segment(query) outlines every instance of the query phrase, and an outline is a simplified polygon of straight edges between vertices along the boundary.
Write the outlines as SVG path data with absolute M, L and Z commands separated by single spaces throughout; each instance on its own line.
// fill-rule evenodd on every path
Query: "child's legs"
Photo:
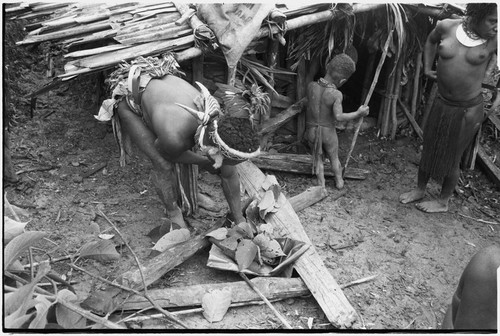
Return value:
M 340 161 L 338 157 L 338 137 L 336 131 L 334 127 L 323 127 L 322 138 L 323 147 L 327 155 L 330 160 L 332 167 L 332 171 L 335 177 L 336 181 L 336 185 L 339 189 L 343 187 L 344 183 L 342 176 L 342 167 Z

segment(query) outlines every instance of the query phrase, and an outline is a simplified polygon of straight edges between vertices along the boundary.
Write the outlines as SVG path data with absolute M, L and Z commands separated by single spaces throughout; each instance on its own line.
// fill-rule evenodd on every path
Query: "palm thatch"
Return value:
M 414 116 L 422 94 L 422 84 L 419 78 L 419 61 L 426 36 L 437 20 L 463 14 L 463 7 L 449 4 L 438 5 L 383 3 L 366 4 L 362 3 L 319 3 L 293 8 L 287 4 L 276 5 L 286 16 L 285 31 L 265 21 L 240 60 L 235 71 L 239 78 L 235 90 L 250 91 L 257 85 L 270 96 L 273 106 L 283 108 L 290 106 L 299 97 L 300 88 L 289 88 L 292 82 L 305 83 L 321 69 L 307 69 L 305 80 L 298 71 L 298 64 L 303 60 L 316 60 L 319 67 L 324 67 L 332 55 L 354 49 L 365 50 L 372 56 L 367 63 L 373 65 L 381 53 L 389 32 L 394 31 L 387 55 L 391 68 L 383 74 L 384 95 L 388 97 L 397 93 Z M 79 75 L 97 72 L 115 67 L 123 61 L 129 61 L 138 57 L 158 56 L 166 52 L 174 52 L 178 63 L 205 55 L 224 63 L 224 57 L 210 28 L 196 17 L 196 6 L 171 2 L 157 3 L 128 2 L 115 4 L 97 3 L 49 3 L 31 2 L 5 5 L 6 19 L 26 21 L 27 36 L 17 44 L 26 45 L 48 42 L 60 45 L 65 52 L 65 72 L 59 75 L 50 83 L 33 94 L 37 95 Z M 283 60 L 272 66 L 265 55 L 276 36 L 284 46 L 274 48 L 275 52 L 284 53 L 286 65 Z M 388 106 L 396 107 L 396 100 L 382 103 L 381 112 Z M 365 81 L 369 83 L 374 73 L 368 66 Z M 396 119 L 392 110 L 391 118 L 394 130 Z M 414 80 L 408 86 L 409 78 L 416 75 Z

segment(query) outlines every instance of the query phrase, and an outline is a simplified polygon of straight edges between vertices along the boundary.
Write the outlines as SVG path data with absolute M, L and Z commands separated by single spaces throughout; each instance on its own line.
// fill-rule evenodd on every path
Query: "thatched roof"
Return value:
M 78 75 L 98 71 L 115 66 L 122 61 L 141 56 L 158 55 L 167 51 L 174 51 L 179 62 L 201 55 L 216 44 L 216 38 L 210 43 L 210 30 L 197 17 L 193 6 L 169 2 L 159 3 L 145 3 L 135 2 L 110 4 L 106 3 L 29 3 L 11 4 L 5 6 L 6 18 L 13 20 L 28 20 L 25 28 L 27 35 L 18 45 L 27 45 L 48 42 L 61 44 L 65 52 L 65 73 L 58 76 L 57 80 L 68 80 Z M 400 11 L 399 20 L 409 22 L 419 15 L 441 18 L 461 13 L 461 7 L 448 4 L 441 5 L 407 4 L 392 5 L 386 4 L 335 4 L 321 3 L 292 8 L 282 5 L 277 5 L 286 16 L 286 33 L 323 24 L 330 27 L 326 29 L 322 27 L 324 34 L 331 35 L 309 40 L 303 47 L 294 42 L 293 33 L 288 40 L 289 52 L 296 55 L 303 55 L 304 48 L 333 47 L 340 29 L 331 29 L 347 15 L 357 15 L 356 25 L 365 30 L 361 33 L 370 37 L 373 33 L 373 26 L 367 23 L 374 18 L 382 23 L 377 26 L 390 25 L 397 26 L 398 15 L 391 15 L 389 6 L 393 6 L 393 12 Z M 278 28 L 264 23 L 254 38 L 255 41 L 265 39 L 272 35 L 280 32 Z M 380 41 L 384 40 L 384 36 L 380 36 Z

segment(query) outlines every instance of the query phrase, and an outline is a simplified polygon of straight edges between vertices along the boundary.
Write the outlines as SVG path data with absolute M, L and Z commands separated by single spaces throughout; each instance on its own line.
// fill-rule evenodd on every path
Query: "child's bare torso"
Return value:
M 338 91 L 334 86 L 330 87 L 325 87 L 316 82 L 311 82 L 308 86 L 307 92 L 308 96 L 308 101 L 306 115 L 306 122 L 308 127 L 318 125 L 335 129 L 336 121 L 333 109 L 333 106 L 336 101 L 335 96 Z

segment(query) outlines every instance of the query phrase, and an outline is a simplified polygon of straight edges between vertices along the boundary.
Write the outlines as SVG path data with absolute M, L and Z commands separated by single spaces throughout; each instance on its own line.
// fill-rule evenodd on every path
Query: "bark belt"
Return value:
M 141 67 L 138 65 L 132 65 L 129 71 L 128 78 L 128 88 L 129 90 L 132 94 L 133 99 L 135 103 L 136 104 L 140 106 L 140 81 Z

